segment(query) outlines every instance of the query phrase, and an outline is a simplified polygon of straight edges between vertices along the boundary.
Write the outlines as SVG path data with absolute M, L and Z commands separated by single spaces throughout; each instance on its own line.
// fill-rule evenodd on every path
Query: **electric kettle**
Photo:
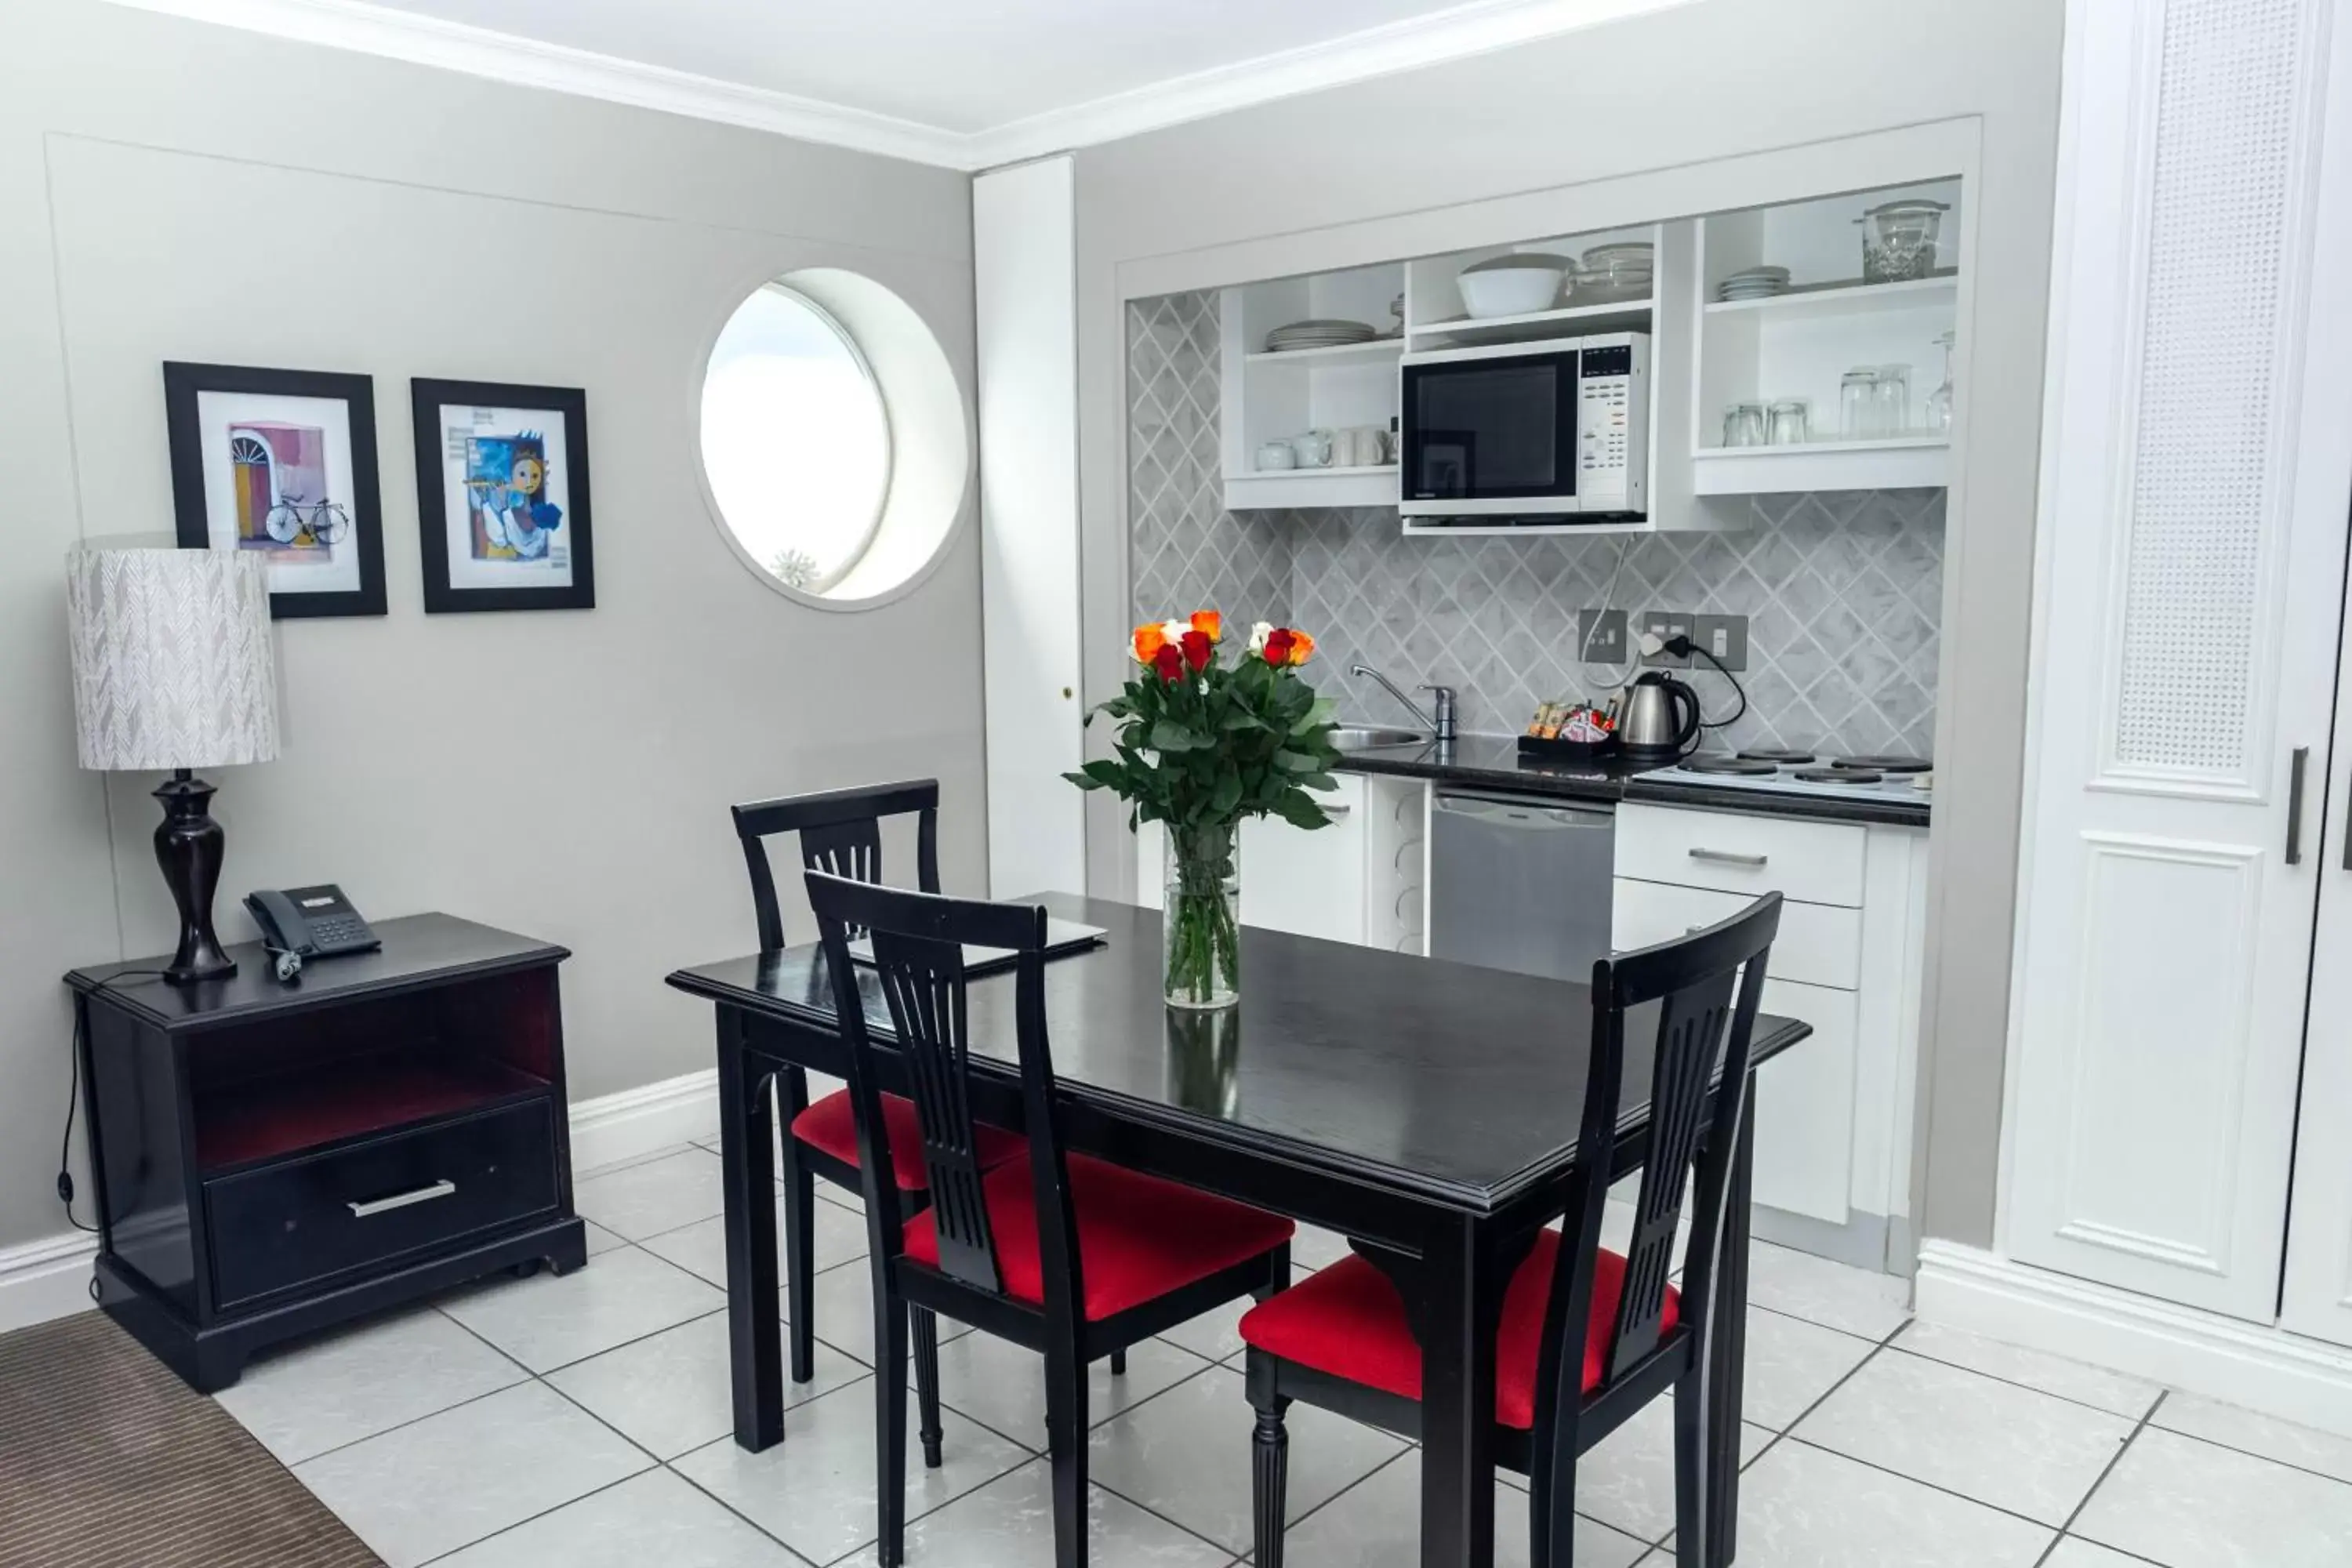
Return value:
M 1625 690 L 1624 707 L 1616 735 L 1621 748 L 1629 752 L 1651 756 L 1679 755 L 1690 749 L 1698 738 L 1701 722 L 1700 700 L 1695 689 L 1686 683 L 1662 671 L 1646 671 Z

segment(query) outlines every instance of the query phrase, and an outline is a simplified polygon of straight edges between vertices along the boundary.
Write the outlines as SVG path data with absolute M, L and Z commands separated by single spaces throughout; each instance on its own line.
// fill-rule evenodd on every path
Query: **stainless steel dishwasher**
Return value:
M 1430 860 L 1430 956 L 1554 978 L 1589 981 L 1593 962 L 1610 955 L 1613 889 L 1613 807 L 1477 791 L 1439 790 L 1433 800 Z

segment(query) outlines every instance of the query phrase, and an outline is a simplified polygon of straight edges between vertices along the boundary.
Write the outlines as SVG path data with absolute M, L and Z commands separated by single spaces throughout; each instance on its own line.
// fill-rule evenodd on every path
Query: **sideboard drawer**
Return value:
M 352 1148 L 205 1183 L 216 1305 L 225 1308 L 313 1279 L 396 1259 L 405 1254 L 555 1208 L 558 1196 L 552 1102 L 539 1099 L 425 1130 L 382 1138 Z
M 1776 889 L 1791 900 L 1849 907 L 1862 906 L 1866 829 L 1858 825 L 1629 803 L 1619 810 L 1615 860 L 1617 876 L 1757 896 Z

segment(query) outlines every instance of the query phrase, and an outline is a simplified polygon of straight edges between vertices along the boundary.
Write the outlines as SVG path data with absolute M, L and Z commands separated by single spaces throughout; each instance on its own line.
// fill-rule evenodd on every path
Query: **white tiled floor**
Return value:
M 754 1457 L 731 1441 L 716 1157 L 693 1145 L 583 1175 L 577 1187 L 594 1262 L 566 1279 L 499 1280 L 258 1360 L 220 1401 L 394 1568 L 866 1568 L 874 1531 L 870 1295 L 855 1202 L 821 1184 L 816 1380 L 789 1388 L 786 1442 Z M 1908 1321 L 1901 1283 L 1759 1244 L 1752 1273 L 1739 1568 L 2339 1568 L 2352 1561 L 2352 1444 L 2132 1379 Z M 1249 1413 L 1242 1393 L 1234 1310 L 1137 1348 L 1121 1380 L 1097 1366 L 1091 1389 L 1093 1561 L 1111 1568 L 1236 1568 L 1247 1542 Z M 908 1466 L 908 1563 L 954 1568 L 1042 1568 L 1053 1560 L 1042 1390 L 1034 1355 L 941 1322 L 947 1467 Z M 1301 1406 L 1293 1407 L 1290 1556 L 1294 1568 L 1413 1568 L 1419 1455 L 1390 1436 Z M 1670 1407 L 1661 1402 L 1611 1436 L 1580 1464 L 1576 1560 L 1581 1568 L 1671 1568 Z M 1528 1564 L 1525 1491 L 1508 1476 L 1497 1492 L 1498 1568 Z M 1295 1249 L 1302 1268 L 1341 1257 L 1344 1244 L 1318 1233 Z

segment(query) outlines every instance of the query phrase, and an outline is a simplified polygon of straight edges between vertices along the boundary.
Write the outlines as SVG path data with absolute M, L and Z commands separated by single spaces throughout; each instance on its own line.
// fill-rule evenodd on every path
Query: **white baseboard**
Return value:
M 703 1070 L 571 1105 L 569 1116 L 573 1169 L 591 1169 L 715 1134 L 718 1126 L 715 1069 Z M 89 1308 L 89 1286 L 99 1241 L 94 1235 L 70 1231 L 0 1251 L 0 1332 L 45 1321 Z
M 1931 1238 L 1920 1246 L 1916 1309 L 1919 1318 L 2122 1372 L 2326 1431 L 2352 1436 L 2352 1350 L 2024 1265 L 1993 1253 Z

